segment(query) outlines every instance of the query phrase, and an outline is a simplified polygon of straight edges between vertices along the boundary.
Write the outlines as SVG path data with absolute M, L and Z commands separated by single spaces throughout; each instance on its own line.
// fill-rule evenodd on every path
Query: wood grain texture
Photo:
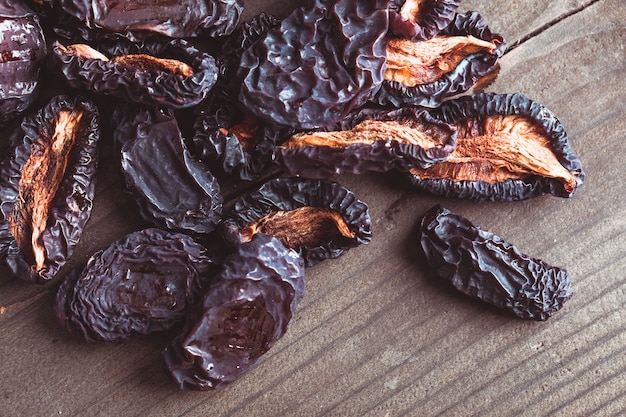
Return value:
M 464 1 L 463 10 L 481 10 L 494 31 L 501 32 L 514 47 L 501 59 L 501 73 L 486 90 L 501 93 L 522 92 L 550 108 L 564 124 L 588 177 L 572 200 L 547 196 L 519 202 L 478 204 L 418 194 L 398 187 L 389 176 L 342 176 L 337 179 L 370 205 L 375 239 L 368 245 L 354 249 L 340 259 L 323 262 L 307 271 L 307 293 L 288 332 L 254 369 L 226 388 L 213 393 L 178 391 L 161 371 L 160 353 L 170 335 L 155 335 L 121 344 L 93 347 L 67 337 L 52 318 L 51 305 L 57 282 L 35 287 L 10 278 L 6 269 L 0 272 L 0 416 L 378 416 L 625 416 L 626 412 L 626 193 L 623 169 L 626 156 L 626 4 L 623 0 L 497 1 Z M 570 270 L 574 278 L 574 297 L 551 319 L 542 323 L 521 321 L 469 300 L 437 281 L 418 256 L 412 231 L 420 215 L 439 202 L 518 246 L 524 252 Z M 129 199 L 121 190 L 116 167 L 103 164 L 94 214 L 72 264 L 77 264 L 118 237 L 142 226 Z M 246 17 L 265 9 L 282 16 L 301 1 L 269 1 L 250 3 Z

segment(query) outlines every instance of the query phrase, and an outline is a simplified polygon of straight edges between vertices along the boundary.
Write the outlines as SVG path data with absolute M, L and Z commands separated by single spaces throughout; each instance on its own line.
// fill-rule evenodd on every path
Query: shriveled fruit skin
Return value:
M 288 249 L 276 238 L 259 234 L 224 260 L 223 267 L 208 290 L 200 306 L 190 315 L 182 332 L 172 340 L 163 353 L 166 371 L 181 389 L 204 390 L 215 390 L 233 381 L 254 367 L 265 353 L 285 334 L 298 304 L 304 296 L 305 284 L 303 259 L 292 250 Z
M 419 0 L 415 1 L 411 0 L 390 0 L 390 31 L 396 35 L 414 40 L 427 40 L 432 38 L 446 28 L 452 21 L 461 2 L 460 0 Z M 419 20 L 414 16 L 407 18 L 402 11 L 407 3 L 414 3 L 419 4 L 420 12 Z
M 440 278 L 450 283 L 458 290 L 470 296 L 507 311 L 522 319 L 546 320 L 563 307 L 564 303 L 572 297 L 572 277 L 566 270 L 551 266 L 539 259 L 532 258 L 522 253 L 515 247 L 490 231 L 485 231 L 475 226 L 468 220 L 438 205 L 424 213 L 416 233 L 417 240 L 429 266 L 435 271 Z

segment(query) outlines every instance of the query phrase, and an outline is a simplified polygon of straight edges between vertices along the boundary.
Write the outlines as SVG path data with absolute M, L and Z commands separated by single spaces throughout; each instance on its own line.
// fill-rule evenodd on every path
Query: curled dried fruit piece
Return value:
M 584 180 L 584 173 L 580 162 L 571 148 L 566 130 L 553 113 L 539 103 L 522 94 L 490 94 L 484 93 L 448 101 L 432 113 L 437 117 L 453 125 L 458 130 L 457 147 L 446 161 L 424 169 L 412 168 L 408 176 L 412 185 L 418 189 L 445 196 L 469 199 L 476 201 L 493 200 L 520 200 L 548 193 L 562 197 L 571 197 Z
M 400 109 L 392 110 L 364 109 L 344 120 L 333 131 L 315 131 L 296 134 L 274 149 L 274 159 L 289 175 L 298 175 L 310 178 L 327 178 L 344 173 L 386 172 L 396 168 L 406 170 L 414 166 L 426 167 L 443 160 L 453 151 L 457 132 L 450 126 L 430 116 L 426 110 L 412 107 L 405 107 Z
M 431 39 L 444 29 L 451 23 L 460 4 L 460 0 L 390 0 L 390 31 L 395 34 L 403 38 L 407 38 L 414 41 Z
M 572 295 L 572 278 L 567 271 L 547 264 L 542 260 L 530 258 L 512 245 L 491 232 L 480 229 L 464 218 L 440 206 L 435 206 L 424 215 L 418 228 L 417 236 L 428 263 L 441 278 L 449 282 L 460 291 L 497 307 L 505 309 L 523 319 L 545 320 L 557 312 Z
M 315 0 L 307 7 L 298 8 L 282 21 L 279 27 L 271 30 L 249 48 L 242 55 L 238 77 L 241 81 L 240 102 L 258 117 L 271 124 L 277 124 L 298 129 L 312 129 L 336 123 L 353 109 L 362 106 L 379 86 L 383 78 L 385 55 L 385 44 L 384 37 L 388 28 L 388 1 L 356 2 L 352 0 Z
M 425 41 L 415 41 L 405 38 L 388 38 L 386 68 L 382 84 L 372 101 L 382 105 L 394 105 L 411 104 L 432 107 L 438 106 L 443 100 L 467 91 L 483 77 L 489 74 L 495 67 L 499 58 L 503 55 L 506 48 L 506 42 L 500 34 L 492 33 L 483 17 L 477 12 L 470 12 L 463 14 L 457 14 L 449 26 L 433 38 Z
M 130 102 L 161 106 L 177 109 L 191 107 L 202 101 L 217 81 L 218 69 L 214 58 L 192 46 L 185 40 L 177 39 L 167 42 L 147 41 L 141 44 L 134 44 L 126 41 L 102 42 L 94 47 L 84 44 L 74 44 L 66 46 L 57 41 L 52 44 L 51 68 L 72 87 L 85 89 L 95 93 L 117 97 Z
M 310 180 L 299 178 L 278 178 L 267 182 L 256 191 L 248 194 L 237 200 L 231 211 L 225 215 L 221 229 L 227 242 L 235 247 L 250 240 L 258 233 L 268 234 L 279 238 L 286 246 L 294 249 L 302 255 L 308 267 L 326 259 L 339 257 L 350 248 L 362 244 L 367 244 L 371 239 L 371 221 L 367 205 L 356 198 L 355 194 L 339 184 L 328 180 Z
M 121 149 L 121 169 L 127 186 L 134 197 L 142 217 L 156 226 L 179 232 L 190 233 L 199 235 L 208 233 L 214 230 L 221 217 L 223 199 L 218 181 L 204 165 L 193 157 L 187 148 L 181 135 L 176 118 L 170 111 L 153 108 L 130 109 L 130 105 L 122 105 L 116 109 L 113 117 L 117 124 L 114 140 Z
M 0 6 L 0 66 L 0 125 L 15 118 L 29 107 L 36 97 L 39 89 L 39 73 L 45 57 L 47 53 L 47 49 L 43 31 L 40 25 L 38 16 L 21 2 L 13 1 L 1 1 Z
M 165 330 L 183 321 L 193 303 L 201 297 L 202 290 L 208 286 L 211 278 L 218 270 L 216 261 L 209 256 L 205 248 L 186 235 L 155 229 L 146 229 L 130 234 L 91 256 L 84 267 L 75 269 L 65 277 L 56 294 L 54 311 L 62 327 L 75 336 L 91 343 L 106 343 L 125 340 L 135 336 Z
M 163 352 L 166 369 L 181 389 L 212 390 L 231 382 L 255 366 L 259 360 L 285 333 L 305 290 L 305 278 L 302 258 L 292 250 L 285 248 L 278 239 L 265 235 L 256 235 L 251 241 L 240 246 L 237 252 L 230 255 L 224 260 L 222 271 L 218 274 L 205 295 L 202 304 L 189 315 L 184 329 Z
M 13 149 L 0 166 L 0 192 L 2 204 L 0 208 L 0 260 L 5 262 L 16 276 L 31 282 L 42 282 L 52 279 L 73 253 L 91 213 L 93 203 L 97 162 L 97 142 L 100 135 L 99 117 L 96 105 L 85 99 L 58 95 L 36 113 L 25 118 L 13 132 L 10 139 Z

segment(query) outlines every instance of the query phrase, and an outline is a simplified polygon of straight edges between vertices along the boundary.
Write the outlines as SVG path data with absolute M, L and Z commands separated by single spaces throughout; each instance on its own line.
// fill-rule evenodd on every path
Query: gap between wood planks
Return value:
M 596 3 L 597 3 L 601 0 L 592 0 L 587 3 L 560 16 L 550 21 L 517 40 L 507 47 L 505 54 L 511 51 L 524 43 L 529 40 L 539 35 L 553 26 L 570 17 L 582 11 Z

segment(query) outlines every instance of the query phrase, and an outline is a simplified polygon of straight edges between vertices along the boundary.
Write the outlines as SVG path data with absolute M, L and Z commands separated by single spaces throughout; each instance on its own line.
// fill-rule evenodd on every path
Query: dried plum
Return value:
M 179 232 L 201 235 L 213 231 L 221 218 L 223 199 L 218 181 L 203 163 L 194 158 L 187 148 L 178 126 L 177 120 L 171 112 L 164 109 L 142 108 L 131 109 L 129 105 L 120 105 L 113 114 L 117 125 L 114 140 L 121 149 L 121 168 L 127 187 L 134 196 L 142 218 L 156 226 Z
M 225 239 L 232 247 L 237 247 L 259 233 L 267 234 L 277 237 L 288 247 L 294 249 L 303 256 L 307 266 L 311 266 L 323 260 L 339 257 L 352 247 L 369 243 L 372 237 L 370 216 L 368 206 L 357 198 L 352 192 L 339 184 L 328 180 L 314 180 L 299 178 L 276 178 L 265 183 L 256 191 L 240 197 L 229 212 L 225 214 L 220 230 Z
M 181 39 L 176 39 L 168 42 L 148 41 L 138 44 L 119 40 L 115 42 L 103 41 L 93 46 L 85 44 L 74 44 L 66 46 L 57 41 L 53 42 L 50 63 L 52 70 L 72 87 L 85 89 L 94 93 L 117 97 L 130 102 L 180 109 L 196 105 L 202 101 L 217 81 L 218 69 L 215 59 Z
M 84 267 L 77 268 L 65 277 L 56 294 L 54 310 L 59 323 L 74 336 L 91 343 L 105 343 L 126 340 L 135 336 L 166 330 L 183 321 L 191 305 L 201 298 L 202 291 L 209 286 L 210 280 L 218 271 L 218 263 L 207 254 L 207 250 L 187 235 L 150 228 L 131 233 L 91 256 Z
M 364 109 L 345 119 L 334 130 L 305 132 L 296 134 L 274 149 L 274 159 L 289 175 L 299 175 L 309 178 L 327 178 L 344 173 L 385 172 L 395 169 L 407 170 L 414 166 L 426 167 L 443 160 L 453 151 L 455 146 L 456 132 L 451 126 L 433 118 L 426 110 L 412 107 L 406 107 L 396 110 Z
M 499 59 L 505 53 L 506 43 L 502 35 L 493 33 L 484 19 L 478 12 L 468 12 L 463 14 L 457 14 L 451 24 L 432 39 L 425 41 L 412 41 L 406 38 L 390 37 L 387 42 L 386 61 L 386 68 L 383 82 L 372 101 L 382 105 L 399 106 L 405 104 L 411 104 L 432 107 L 436 107 L 444 100 L 467 91 L 495 68 Z
M 461 292 L 508 311 L 521 318 L 539 320 L 546 320 L 560 309 L 572 296 L 572 279 L 570 274 L 563 269 L 551 266 L 541 260 L 532 258 L 522 253 L 515 247 L 490 231 L 485 231 L 475 226 L 468 220 L 440 206 L 435 206 L 424 215 L 418 228 L 417 235 L 422 250 L 430 267 L 434 269 L 440 278 L 450 283 Z
M 16 276 L 29 282 L 42 282 L 52 279 L 73 253 L 90 216 L 93 203 L 98 156 L 97 143 L 100 135 L 99 114 L 95 105 L 87 99 L 64 96 L 56 96 L 36 113 L 26 117 L 11 135 L 12 151 L 0 165 L 0 260 L 5 262 Z
M 483 93 L 447 101 L 433 112 L 434 116 L 451 124 L 459 131 L 456 149 L 446 161 L 425 169 L 412 168 L 408 176 L 409 181 L 415 188 L 439 195 L 480 201 L 489 200 L 520 200 L 548 193 L 561 197 L 571 197 L 582 183 L 585 176 L 580 162 L 570 145 L 567 133 L 563 125 L 551 111 L 539 103 L 522 94 L 503 94 Z
M 447 27 L 454 19 L 458 8 L 460 4 L 460 0 L 390 0 L 390 32 L 401 37 L 415 41 L 420 40 L 427 40 L 432 38 Z
M 181 389 L 213 390 L 233 381 L 256 365 L 263 354 L 267 352 L 285 333 L 305 290 L 305 278 L 302 258 L 292 250 L 285 248 L 279 240 L 270 236 L 259 234 L 224 260 L 222 271 L 218 274 L 204 297 L 202 305 L 190 315 L 183 330 L 163 352 L 165 366 L 169 374 Z
M 2 0 L 0 4 L 0 49 L 0 126 L 22 114 L 33 102 L 38 94 L 39 86 L 39 73 L 47 52 L 47 48 L 43 31 L 38 16 L 21 2 Z
M 350 0 L 314 0 L 306 7 L 297 8 L 281 22 L 280 26 L 268 32 L 243 53 L 238 76 L 242 83 L 239 98 L 240 102 L 253 114 L 271 124 L 277 124 L 298 129 L 312 129 L 336 123 L 352 110 L 364 104 L 383 80 L 385 60 L 385 37 L 389 22 L 387 1 L 377 0 L 366 2 L 357 2 Z

